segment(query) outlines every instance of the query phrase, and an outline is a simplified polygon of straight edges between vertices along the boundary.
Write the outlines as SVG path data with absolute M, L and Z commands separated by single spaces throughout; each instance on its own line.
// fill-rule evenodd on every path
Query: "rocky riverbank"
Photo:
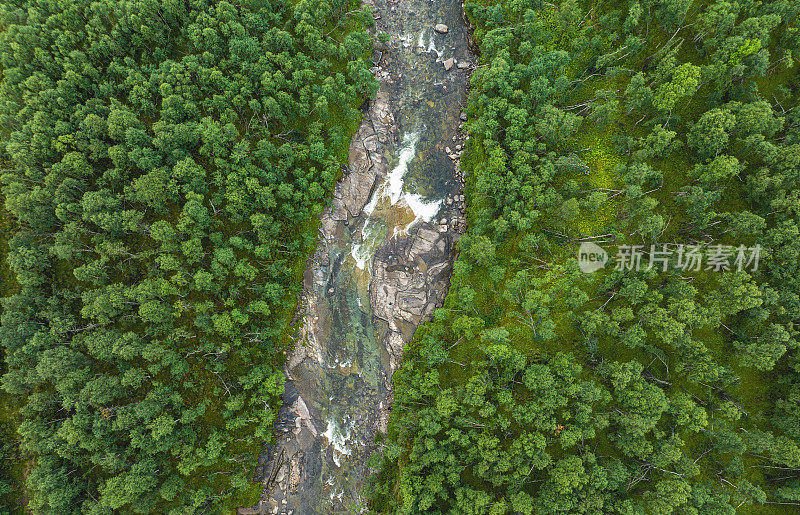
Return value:
M 242 513 L 329 513 L 361 511 L 366 507 L 358 492 L 370 471 L 366 461 L 374 449 L 375 434 L 386 429 L 392 398 L 392 376 L 418 324 L 442 303 L 448 289 L 455 243 L 465 227 L 462 181 L 457 161 L 466 138 L 461 131 L 468 76 L 473 65 L 461 4 L 456 0 L 435 3 L 422 0 L 406 2 L 375 1 L 376 31 L 390 35 L 389 42 L 375 47 L 373 74 L 381 82 L 377 95 L 365 108 L 363 122 L 351 143 L 348 169 L 336 189 L 332 204 L 321 216 L 320 247 L 306 270 L 301 327 L 296 346 L 286 363 L 287 385 L 282 412 L 276 427 L 278 440 L 260 468 L 265 487 L 260 504 Z

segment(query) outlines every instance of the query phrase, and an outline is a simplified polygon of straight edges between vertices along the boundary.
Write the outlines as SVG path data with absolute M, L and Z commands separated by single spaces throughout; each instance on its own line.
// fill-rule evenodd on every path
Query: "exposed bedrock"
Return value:
M 461 173 L 457 162 L 467 137 L 461 131 L 467 82 L 474 60 L 468 50 L 468 37 L 459 0 L 391 2 L 375 1 L 377 31 L 390 34 L 389 42 L 376 48 L 374 75 L 381 85 L 375 98 L 366 104 L 361 125 L 351 143 L 348 166 L 336 187 L 331 205 L 321 215 L 319 246 L 304 274 L 304 286 L 296 344 L 285 365 L 287 379 L 284 404 L 275 426 L 277 440 L 264 455 L 259 471 L 265 487 L 259 504 L 242 513 L 350 513 L 362 511 L 367 507 L 359 489 L 371 471 L 367 464 L 378 431 L 386 431 L 392 399 L 392 375 L 402 361 L 403 349 L 420 323 L 442 304 L 448 288 L 456 241 L 465 228 Z

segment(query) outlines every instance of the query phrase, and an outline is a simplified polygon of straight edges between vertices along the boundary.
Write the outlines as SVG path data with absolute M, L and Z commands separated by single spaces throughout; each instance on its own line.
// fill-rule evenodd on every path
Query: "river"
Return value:
M 364 108 L 364 119 L 351 144 L 348 171 L 337 186 L 332 204 L 321 216 L 320 245 L 305 273 L 299 339 L 285 366 L 287 381 L 284 403 L 276 428 L 278 440 L 260 469 L 266 486 L 256 513 L 358 513 L 366 510 L 361 487 L 371 470 L 367 460 L 374 451 L 376 433 L 386 430 L 392 398 L 392 375 L 418 324 L 443 302 L 449 282 L 455 243 L 465 227 L 458 157 L 465 137 L 460 131 L 470 69 L 473 65 L 460 0 L 394 2 L 379 0 L 374 2 L 377 32 L 390 35 L 388 42 L 375 50 L 373 72 L 381 84 L 377 94 Z

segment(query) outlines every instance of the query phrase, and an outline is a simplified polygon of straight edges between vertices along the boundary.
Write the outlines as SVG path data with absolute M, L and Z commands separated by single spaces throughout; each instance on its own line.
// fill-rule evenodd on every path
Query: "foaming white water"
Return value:
M 361 270 L 365 270 L 369 268 L 374 253 L 381 240 L 381 232 L 379 227 L 367 218 L 361 231 L 361 242 L 353 244 L 350 253 L 355 262 L 356 267 Z
M 442 200 L 433 201 L 431 202 L 425 201 L 421 195 L 413 193 L 409 193 L 404 196 L 402 200 L 412 211 L 416 217 L 408 224 L 402 227 L 395 227 L 393 230 L 392 238 L 399 236 L 408 236 L 410 229 L 421 221 L 424 221 L 429 224 L 438 213 L 442 204 Z
M 402 148 L 399 154 L 398 163 L 396 167 L 390 172 L 385 183 L 387 188 L 384 194 L 388 194 L 391 204 L 394 205 L 400 200 L 403 195 L 404 176 L 408 171 L 408 166 L 415 156 L 416 150 L 416 145 L 418 144 L 420 136 L 419 132 L 406 133 L 403 138 Z
M 421 222 L 430 223 L 438 213 L 444 200 L 427 201 L 421 194 L 404 191 L 404 178 L 408 171 L 409 165 L 415 156 L 420 136 L 419 132 L 404 133 L 397 164 L 390 172 L 385 179 L 375 190 L 370 200 L 363 209 L 363 213 L 368 217 L 361 230 L 361 242 L 352 245 L 350 253 L 356 265 L 361 271 L 368 268 L 375 250 L 380 243 L 381 237 L 381 232 L 370 218 L 381 201 L 386 200 L 393 206 L 408 207 L 414 215 L 414 219 L 407 225 L 394 228 L 392 234 L 393 238 L 399 235 L 406 235 L 412 227 Z
M 442 56 L 444 52 L 437 49 L 436 48 L 434 38 L 430 38 L 429 43 L 427 48 L 427 52 L 433 52 L 437 54 L 437 61 L 441 61 Z
M 354 260 L 357 268 L 363 271 L 366 267 L 371 254 L 370 250 L 363 245 L 359 243 L 357 244 L 353 244 L 351 250 L 350 254 Z
M 434 201 L 428 201 L 424 200 L 423 196 L 415 193 L 408 193 L 404 195 L 403 199 L 415 215 L 416 219 L 430 223 L 438 213 L 443 203 L 441 199 Z
M 399 201 L 403 194 L 403 179 L 408 170 L 408 166 L 416 152 L 416 146 L 419 141 L 419 132 L 413 132 L 404 134 L 397 166 L 389 173 L 386 179 L 375 190 L 370 200 L 365 206 L 362 211 L 368 218 L 371 217 L 379 202 L 384 198 L 388 198 L 392 206 Z M 362 230 L 362 236 L 369 226 L 369 219 Z
M 404 48 L 407 48 L 411 46 L 412 42 L 412 35 L 410 34 L 404 34 L 402 35 L 398 35 L 398 38 Z
M 441 51 L 436 48 L 434 35 L 424 29 L 418 36 L 417 41 L 417 47 L 427 52 L 434 52 L 437 56 L 437 61 L 441 60 L 444 51 Z
M 328 417 L 326 431 L 322 434 L 334 448 L 333 459 L 338 468 L 341 466 L 340 457 L 343 455 L 350 455 L 353 451 L 347 447 L 346 442 L 350 437 L 352 430 L 352 424 L 342 430 L 334 420 Z
M 340 361 L 338 357 L 336 357 L 333 363 L 324 363 L 324 366 L 329 369 L 346 368 L 352 366 L 352 357 L 351 357 L 344 361 Z

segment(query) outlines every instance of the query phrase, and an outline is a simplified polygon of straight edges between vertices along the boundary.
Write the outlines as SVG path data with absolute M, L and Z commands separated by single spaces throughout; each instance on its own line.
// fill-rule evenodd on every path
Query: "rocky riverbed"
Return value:
M 361 488 L 370 471 L 367 460 L 374 450 L 375 434 L 386 429 L 392 402 L 392 377 L 418 324 L 442 303 L 448 287 L 455 243 L 465 228 L 464 205 L 458 159 L 466 137 L 462 132 L 467 83 L 474 60 L 468 50 L 468 36 L 460 0 L 429 1 L 425 0 L 394 1 L 378 0 L 370 2 L 375 9 L 376 32 L 390 35 L 387 43 L 375 45 L 373 74 L 381 82 L 377 96 L 365 106 L 363 122 L 351 143 L 348 169 L 337 187 L 332 204 L 321 216 L 320 246 L 305 273 L 301 328 L 295 348 L 285 366 L 287 382 L 283 408 L 276 426 L 278 440 L 260 467 L 265 487 L 260 504 L 241 513 L 329 513 L 365 511 Z

